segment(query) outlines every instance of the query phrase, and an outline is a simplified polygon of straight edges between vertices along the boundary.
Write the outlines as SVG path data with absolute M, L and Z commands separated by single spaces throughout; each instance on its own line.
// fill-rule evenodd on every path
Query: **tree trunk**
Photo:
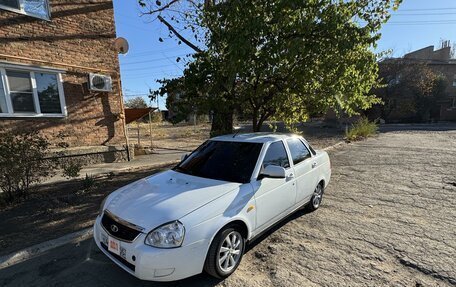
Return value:
M 258 110 L 253 110 L 252 115 L 252 128 L 253 132 L 259 132 L 260 129 L 258 125 Z
M 263 124 L 271 115 L 271 112 L 266 111 L 261 114 L 257 111 L 258 112 L 254 112 L 253 117 L 253 132 L 260 132 Z
M 212 122 L 211 131 L 210 133 L 211 137 L 227 134 L 229 134 L 233 132 L 233 111 L 223 111 L 225 112 L 218 111 L 214 111 Z
M 258 126 L 256 131 L 254 132 L 260 132 L 263 124 L 264 123 L 264 119 L 260 118 L 257 125 Z

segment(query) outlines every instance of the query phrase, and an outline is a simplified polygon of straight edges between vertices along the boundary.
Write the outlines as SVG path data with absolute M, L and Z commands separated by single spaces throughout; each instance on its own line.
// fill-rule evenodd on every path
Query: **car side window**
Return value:
M 312 147 L 307 141 L 304 141 L 306 146 L 308 147 L 313 155 L 316 155 L 316 152 Z
M 273 165 L 280 166 L 284 168 L 289 168 L 290 166 L 289 160 L 283 143 L 282 141 L 278 141 L 273 143 L 268 147 L 268 149 L 264 158 L 262 167 L 264 168 L 269 165 Z
M 294 165 L 298 164 L 306 159 L 311 157 L 311 155 L 309 151 L 302 141 L 297 138 L 290 138 L 292 139 L 287 139 L 287 143 L 290 150 L 291 155 L 293 162 Z

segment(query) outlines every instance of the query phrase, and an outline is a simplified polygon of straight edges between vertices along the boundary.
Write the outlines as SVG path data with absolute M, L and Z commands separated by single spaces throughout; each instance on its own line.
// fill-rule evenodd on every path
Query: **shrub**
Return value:
M 159 111 L 155 111 L 157 112 L 152 112 L 151 115 L 151 122 L 154 123 L 159 123 L 163 122 L 163 117 L 161 112 Z M 146 116 L 145 118 L 148 123 L 149 119 L 148 116 L 147 118 Z
M 7 132 L 2 134 L 0 138 L 0 189 L 4 192 L 3 196 L 6 203 L 11 204 L 17 199 L 27 197 L 32 185 L 41 181 L 52 174 L 56 167 L 53 161 L 49 160 L 44 160 L 48 151 L 49 143 L 46 138 L 42 136 L 36 131 L 19 131 L 17 132 Z
M 91 190 L 95 185 L 95 178 L 91 175 L 86 174 L 86 175 L 82 182 L 82 188 L 83 192 L 87 192 Z
M 79 177 L 79 172 L 81 171 L 82 167 L 82 163 L 76 159 L 68 158 L 70 159 L 61 160 L 61 167 L 63 171 L 63 176 L 69 178 L 74 178 Z
M 367 118 L 363 117 L 353 124 L 352 125 L 346 132 L 346 138 L 348 141 L 352 141 L 361 140 L 365 138 L 369 137 L 377 133 L 378 129 L 378 124 L 374 121 L 369 121 Z

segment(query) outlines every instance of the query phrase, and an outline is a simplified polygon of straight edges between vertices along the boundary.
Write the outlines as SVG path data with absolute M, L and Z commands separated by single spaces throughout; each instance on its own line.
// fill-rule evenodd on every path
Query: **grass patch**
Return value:
M 348 141 L 356 141 L 365 139 L 376 134 L 378 130 L 378 125 L 376 121 L 369 121 L 367 118 L 363 117 L 353 124 L 350 128 L 346 130 L 345 134 Z

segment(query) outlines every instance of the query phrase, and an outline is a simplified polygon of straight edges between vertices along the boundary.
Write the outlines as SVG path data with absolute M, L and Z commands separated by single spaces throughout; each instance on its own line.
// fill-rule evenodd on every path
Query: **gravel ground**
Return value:
M 252 244 L 237 271 L 225 281 L 216 281 L 202 274 L 179 282 L 164 284 L 139 281 L 114 265 L 88 240 L 77 245 L 69 244 L 37 258 L 0 271 L 0 286 L 239 286 L 456 286 L 456 130 L 441 132 L 414 131 L 410 132 L 389 132 L 368 140 L 343 146 L 331 152 L 333 178 L 326 192 L 323 204 L 318 211 L 310 214 L 300 211 L 290 217 Z
M 327 190 L 322 208 L 313 214 L 299 214 L 255 247 L 246 256 L 239 270 L 221 285 L 226 286 L 443 286 L 456 285 L 456 132 L 415 132 L 387 133 L 366 141 L 349 145 L 332 153 L 333 178 Z

